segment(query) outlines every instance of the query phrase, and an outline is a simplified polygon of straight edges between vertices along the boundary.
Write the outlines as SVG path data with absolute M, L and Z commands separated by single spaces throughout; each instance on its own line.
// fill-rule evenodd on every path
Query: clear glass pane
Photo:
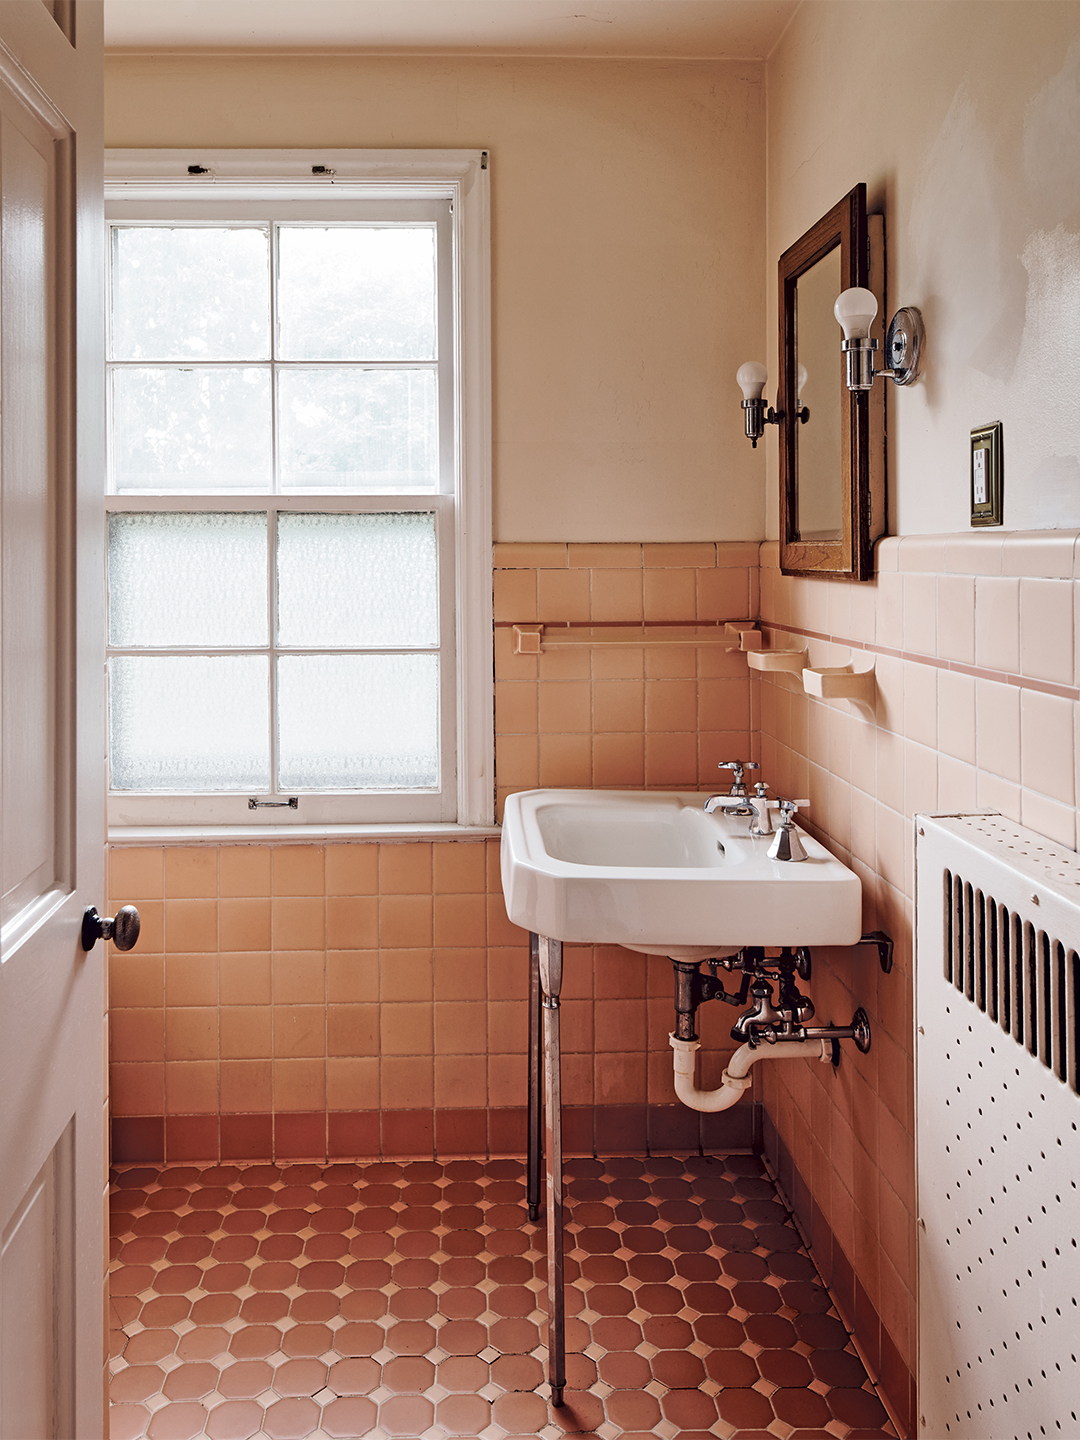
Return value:
M 357 368 L 321 368 L 308 370 L 282 369 L 279 373 L 279 474 L 282 488 L 389 489 L 435 489 L 437 480 L 437 424 L 436 383 L 434 370 L 365 370 Z
M 436 277 L 435 226 L 319 227 L 282 226 L 279 230 L 279 267 L 278 296 L 279 357 L 289 360 L 429 360 L 435 357 L 436 314 L 435 305 Z
M 266 656 L 205 657 L 197 656 L 139 657 L 113 657 L 109 662 L 109 690 L 111 781 L 113 790 L 181 792 L 245 791 L 266 793 L 270 787 L 269 726 L 269 662 Z
M 299 647 L 396 647 L 434 645 L 439 643 L 437 550 L 434 514 L 414 513 L 349 515 L 280 513 L 278 523 L 278 644 Z
M 114 491 L 170 490 L 270 489 L 271 483 L 270 370 L 256 367 L 202 369 L 134 368 L 113 371 L 113 431 L 112 480 Z
M 109 644 L 122 648 L 189 646 L 203 648 L 268 644 L 266 514 L 115 513 L 109 516 L 108 557 Z
M 322 788 L 357 790 L 437 787 L 439 770 L 439 661 L 436 655 L 281 656 L 278 661 L 279 747 L 279 788 L 286 791 Z
M 140 226 L 114 229 L 112 357 L 125 360 L 261 360 L 269 358 L 269 238 L 267 230 Z

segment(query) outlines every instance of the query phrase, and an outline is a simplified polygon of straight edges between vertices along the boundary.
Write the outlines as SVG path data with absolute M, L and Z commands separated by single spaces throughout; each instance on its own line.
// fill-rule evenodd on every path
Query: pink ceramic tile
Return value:
M 1067 685 L 1073 684 L 1073 585 L 1071 580 L 1020 579 L 1020 659 L 1022 674 Z

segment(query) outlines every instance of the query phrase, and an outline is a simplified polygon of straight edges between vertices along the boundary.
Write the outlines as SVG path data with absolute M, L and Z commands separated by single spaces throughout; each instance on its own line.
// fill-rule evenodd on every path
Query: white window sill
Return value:
M 500 826 L 474 826 L 446 823 L 415 822 L 405 823 L 283 825 L 275 826 L 232 825 L 212 826 L 112 826 L 107 831 L 108 843 L 113 846 L 159 844 L 197 845 L 266 843 L 313 844 L 329 842 L 420 841 L 449 841 L 497 838 L 502 834 Z

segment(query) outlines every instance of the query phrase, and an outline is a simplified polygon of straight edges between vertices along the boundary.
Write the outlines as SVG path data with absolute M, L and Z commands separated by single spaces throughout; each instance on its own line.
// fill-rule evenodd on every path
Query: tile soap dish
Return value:
M 802 672 L 803 687 L 806 693 L 816 698 L 828 700 L 846 700 L 859 707 L 872 712 L 876 695 L 875 666 L 875 657 L 864 652 L 852 654 L 851 659 L 844 666 L 820 667 L 806 667 Z

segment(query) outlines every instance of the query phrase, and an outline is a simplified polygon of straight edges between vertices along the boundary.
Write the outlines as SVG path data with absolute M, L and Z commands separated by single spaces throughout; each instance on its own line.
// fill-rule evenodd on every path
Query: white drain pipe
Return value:
M 716 1112 L 730 1108 L 751 1085 L 750 1067 L 758 1061 L 769 1059 L 816 1059 L 827 1063 L 831 1058 L 831 1049 L 826 1041 L 779 1041 L 772 1044 L 765 1043 L 753 1048 L 744 1043 L 735 1052 L 723 1074 L 721 1087 L 711 1091 L 700 1091 L 695 1084 L 696 1053 L 700 1047 L 700 1041 L 683 1041 L 670 1034 L 669 1038 L 673 1050 L 675 1091 L 678 1099 L 690 1108 L 701 1112 Z

